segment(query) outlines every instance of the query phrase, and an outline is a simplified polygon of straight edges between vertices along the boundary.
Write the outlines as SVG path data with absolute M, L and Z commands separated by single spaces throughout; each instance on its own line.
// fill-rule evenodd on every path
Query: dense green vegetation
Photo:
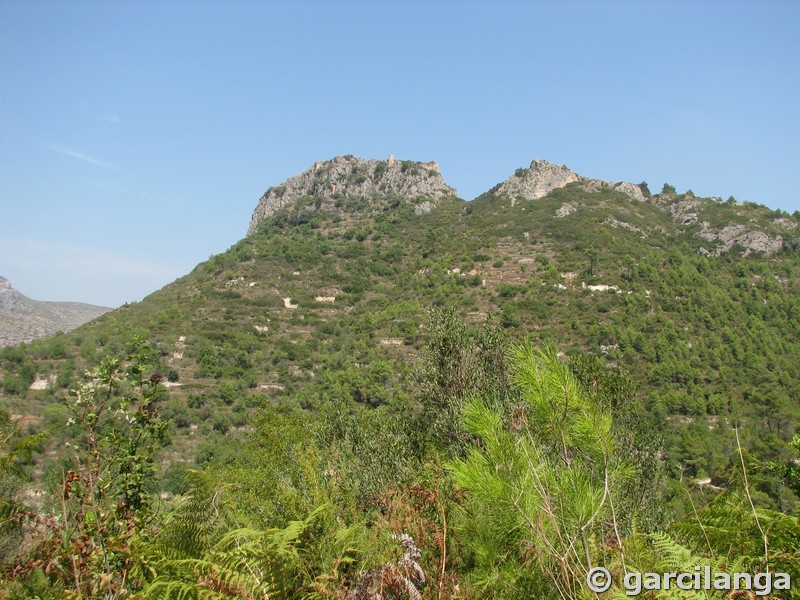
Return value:
M 574 183 L 538 201 L 513 204 L 489 194 L 471 203 L 446 198 L 429 214 L 417 215 L 407 198 L 339 199 L 336 210 L 324 211 L 313 197 L 273 214 L 259 231 L 138 304 L 125 306 L 67 335 L 0 350 L 3 418 L 0 475 L 3 571 L 8 596 L 277 597 L 369 598 L 382 585 L 385 597 L 576 598 L 586 595 L 585 574 L 593 565 L 604 565 L 619 576 L 631 570 L 678 570 L 706 564 L 723 571 L 771 569 L 795 574 L 798 555 L 797 425 L 800 414 L 800 262 L 795 234 L 782 230 L 784 249 L 771 257 L 734 250 L 716 257 L 697 252 L 714 248 L 695 226 L 681 227 L 655 202 L 637 202 L 607 187 L 594 192 Z M 774 234 L 774 219 L 799 220 L 758 206 L 705 200 L 696 209 L 708 223 L 747 222 Z M 694 198 L 668 190 L 657 200 L 664 205 Z M 552 216 L 567 202 L 578 209 L 561 219 Z M 151 344 L 131 348 L 131 334 Z M 104 417 L 86 406 L 103 401 Z
M 76 442 L 64 449 L 62 478 L 53 496 L 35 513 L 25 506 L 12 464 L 30 464 L 29 449 L 41 440 L 8 430 L 2 466 L 4 535 L 18 545 L 5 544 L 2 558 L 3 598 L 43 597 L 102 598 L 590 598 L 585 578 L 592 567 L 605 566 L 616 578 L 613 593 L 625 598 L 625 572 L 667 572 L 709 565 L 715 573 L 774 572 L 800 578 L 800 525 L 797 518 L 752 504 L 752 472 L 743 452 L 726 489 L 710 494 L 686 488 L 694 512 L 681 516 L 667 509 L 668 492 L 656 434 L 635 402 L 628 379 L 591 358 L 576 357 L 570 366 L 560 360 L 555 349 L 513 344 L 493 324 L 471 332 L 450 312 L 435 313 L 417 376 L 427 411 L 438 408 L 445 417 L 433 421 L 412 412 L 393 416 L 387 407 L 364 409 L 343 394 L 313 413 L 290 407 L 259 409 L 242 450 L 228 461 L 185 473 L 179 494 L 160 503 L 149 485 L 155 448 L 166 442 L 160 408 L 167 400 L 149 348 L 136 341 L 123 362 L 111 357 L 86 375 L 86 382 L 65 400 Z M 778 586 L 777 597 L 798 597 Z M 727 592 L 714 591 L 702 597 L 727 597 Z

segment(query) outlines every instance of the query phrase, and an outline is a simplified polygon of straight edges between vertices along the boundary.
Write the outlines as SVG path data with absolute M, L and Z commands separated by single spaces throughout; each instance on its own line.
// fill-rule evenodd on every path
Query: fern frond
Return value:
M 231 598 L 260 599 L 272 597 L 284 597 L 304 584 L 306 575 L 299 547 L 307 529 L 324 514 L 330 510 L 330 506 L 324 505 L 317 508 L 304 520 L 291 521 L 285 528 L 264 530 L 241 528 L 219 532 L 215 539 L 208 543 L 209 528 L 183 523 L 192 516 L 184 512 L 182 506 L 174 515 L 169 539 L 174 540 L 176 535 L 203 535 L 193 538 L 196 544 L 187 543 L 185 547 L 203 550 L 201 556 L 187 556 L 165 555 L 157 564 L 158 577 L 145 590 L 146 597 L 162 599 L 205 598 Z
M 681 569 L 690 562 L 693 555 L 690 549 L 676 541 L 668 533 L 662 532 L 655 532 L 648 536 L 656 555 L 659 560 L 659 566 L 666 571 L 675 571 Z

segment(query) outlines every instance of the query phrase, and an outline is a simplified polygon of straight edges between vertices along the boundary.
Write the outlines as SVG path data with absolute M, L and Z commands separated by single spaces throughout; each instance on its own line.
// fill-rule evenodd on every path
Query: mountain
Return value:
M 61 302 L 39 301 L 31 299 L 14 289 L 6 278 L 0 276 L 0 347 L 50 335 L 58 331 L 69 331 L 111 310 L 110 308 L 75 302 Z
M 35 421 L 85 366 L 110 352 L 121 356 L 132 332 L 151 341 L 171 392 L 164 410 L 177 429 L 165 461 L 220 459 L 248 429 L 248 416 L 264 405 L 289 405 L 315 413 L 337 397 L 357 406 L 414 412 L 421 393 L 414 377 L 427 340 L 430 309 L 452 309 L 471 329 L 494 323 L 512 340 L 528 339 L 538 345 L 553 343 L 568 356 L 591 355 L 628 373 L 637 386 L 640 404 L 666 438 L 665 461 L 693 477 L 722 477 L 735 451 L 732 423 L 746 423 L 743 442 L 762 460 L 784 457 L 800 417 L 796 400 L 800 395 L 800 240 L 797 217 L 752 203 L 698 197 L 665 184 L 660 194 L 652 194 L 646 183 L 610 182 L 582 177 L 566 167 L 537 159 L 473 201 L 460 200 L 432 162 L 368 160 L 347 156 L 324 161 L 268 190 L 258 202 L 244 239 L 142 301 L 114 310 L 60 338 L 36 342 L 24 353 L 0 353 L 0 373 L 6 380 L 2 401 L 15 413 Z M 53 378 L 51 390 L 29 392 L 19 377 Z
M 798 555 L 800 492 L 797 464 L 800 384 L 800 215 L 677 191 L 668 184 L 656 195 L 646 185 L 586 178 L 565 167 L 537 159 L 473 201 L 460 200 L 432 163 L 344 157 L 321 162 L 261 196 L 244 239 L 142 301 L 107 313 L 71 332 L 0 350 L 0 510 L 0 586 L 13 597 L 110 596 L 318 597 L 339 598 L 587 598 L 598 566 L 619 574 L 627 564 L 670 573 L 700 568 L 751 571 L 758 590 L 790 598 L 790 578 L 800 578 Z

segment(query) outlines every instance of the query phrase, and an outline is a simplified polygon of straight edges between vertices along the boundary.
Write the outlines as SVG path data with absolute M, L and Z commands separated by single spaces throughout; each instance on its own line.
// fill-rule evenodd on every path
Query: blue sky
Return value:
M 616 181 L 648 182 L 655 192 L 666 182 L 697 194 L 754 201 L 791 212 L 800 209 L 797 180 L 800 157 L 800 2 L 368 2 L 229 2 L 52 2 L 3 0 L 0 4 L 0 272 L 21 292 L 41 300 L 74 300 L 114 306 L 141 299 L 242 238 L 261 193 L 323 159 L 342 154 L 438 161 L 445 179 L 469 200 L 538 158 L 564 164 L 582 175 Z

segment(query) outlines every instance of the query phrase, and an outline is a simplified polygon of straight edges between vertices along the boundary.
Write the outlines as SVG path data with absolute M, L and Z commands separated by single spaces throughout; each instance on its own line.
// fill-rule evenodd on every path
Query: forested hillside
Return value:
M 432 164 L 339 157 L 267 191 L 254 214 L 247 237 L 139 303 L 124 306 L 68 334 L 0 350 L 3 389 L 2 558 L 8 597 L 63 595 L 79 597 L 560 598 L 595 597 L 584 584 L 591 566 L 605 565 L 616 577 L 615 593 L 625 572 L 683 570 L 706 564 L 719 571 L 784 572 L 800 578 L 796 428 L 800 414 L 800 218 L 750 203 L 696 197 L 667 185 L 656 195 L 645 185 L 585 179 L 560 166 L 536 161 L 472 202 L 458 199 Z

